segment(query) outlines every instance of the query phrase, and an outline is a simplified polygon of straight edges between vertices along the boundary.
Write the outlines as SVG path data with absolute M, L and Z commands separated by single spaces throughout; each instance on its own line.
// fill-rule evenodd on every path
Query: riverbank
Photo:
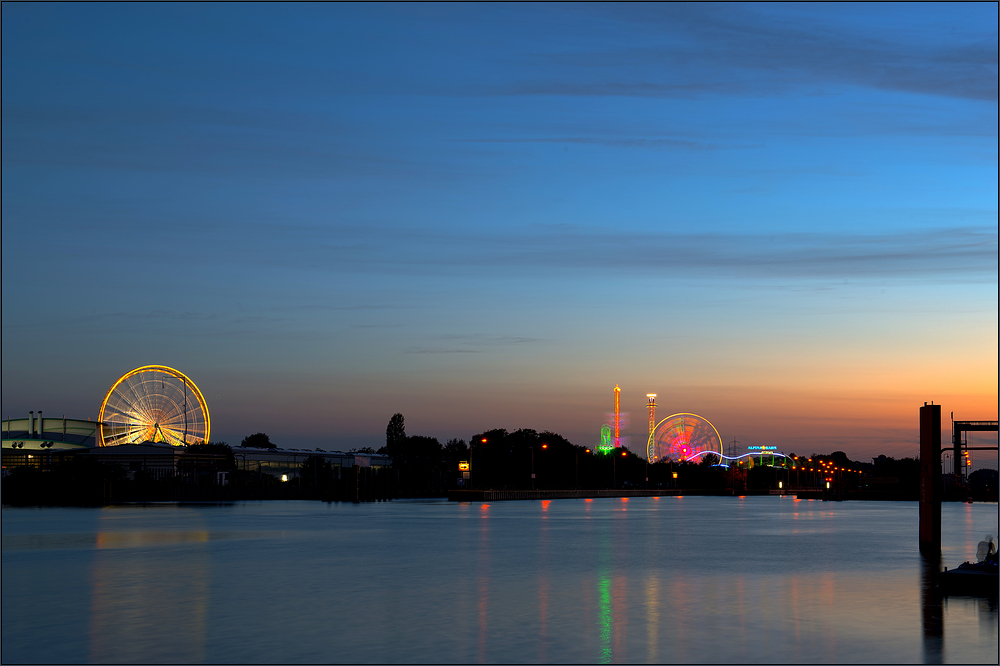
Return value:
M 833 490 L 776 490 L 760 489 L 737 492 L 731 489 L 662 489 L 644 490 L 610 489 L 588 490 L 584 489 L 572 490 L 453 490 L 448 492 L 448 500 L 458 502 L 484 502 L 530 500 L 610 498 L 700 496 L 792 496 L 798 499 L 807 499 L 829 501 L 917 501 L 917 498 L 903 493 L 848 492 L 839 494 Z M 997 502 L 996 496 L 974 500 L 978 502 Z M 965 502 L 964 498 L 951 497 L 943 501 Z
M 449 501 L 487 502 L 496 501 L 574 499 L 611 498 L 701 496 L 737 496 L 734 490 L 700 489 L 603 489 L 545 490 L 457 490 L 449 491 L 448 496 Z M 773 493 L 767 489 L 745 493 L 751 495 L 768 495 Z

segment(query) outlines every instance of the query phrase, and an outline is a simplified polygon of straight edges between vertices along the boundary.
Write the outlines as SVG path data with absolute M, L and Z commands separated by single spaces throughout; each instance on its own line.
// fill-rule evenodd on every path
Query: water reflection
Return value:
M 209 532 L 204 530 L 197 531 L 173 532 L 155 532 L 141 531 L 119 532 L 98 532 L 96 536 L 96 549 L 101 550 L 127 548 L 158 547 L 188 543 L 205 542 L 209 540 Z
M 92 514 L 3 511 L 3 662 L 396 662 L 567 662 L 571 663 L 674 662 L 977 662 L 995 659 L 998 632 L 996 600 L 937 596 L 922 576 L 913 532 L 917 509 L 902 504 L 860 503 L 837 505 L 754 497 L 572 501 L 350 505 L 273 502 L 203 510 L 185 508 L 95 510 Z M 958 544 L 967 532 L 966 506 L 953 506 L 947 528 L 946 543 Z M 60 642 L 47 641 L 51 617 L 78 618 L 78 629 L 60 627 Z M 972 507 L 976 520 L 991 520 L 996 507 Z
M 621 498 L 619 511 L 612 513 L 612 523 L 614 527 L 614 536 L 613 551 L 615 555 L 612 561 L 615 574 L 611 588 L 612 604 L 611 616 L 613 629 L 613 658 L 616 663 L 628 663 L 628 635 L 627 631 L 629 614 L 628 595 L 629 579 L 627 574 L 632 568 L 631 556 L 632 550 L 629 546 L 631 522 L 630 516 L 626 514 L 628 498 Z
M 800 591 L 800 582 L 797 577 L 789 577 L 787 582 L 790 601 L 789 605 L 792 617 L 793 625 L 794 647 L 793 658 L 797 661 L 801 660 L 799 647 L 801 639 L 800 621 L 801 605 L 799 597 Z
M 944 628 L 942 595 L 937 581 L 940 564 L 939 558 L 933 557 L 922 557 L 921 562 L 921 622 L 923 642 L 923 663 L 934 664 L 943 663 L 944 647 Z
M 122 526 L 115 521 L 114 511 L 109 510 L 102 517 L 96 537 L 97 552 L 94 558 L 91 573 L 90 636 L 90 661 L 96 663 L 118 663 L 152 661 L 184 663 L 205 661 L 205 651 L 210 565 L 205 550 L 209 537 L 204 529 L 180 532 L 108 531 Z M 171 556 L 171 545 L 185 545 L 182 557 Z
M 659 597 L 660 591 L 660 583 L 658 575 L 654 572 L 646 582 L 646 608 L 647 630 L 647 650 L 649 661 L 655 663 L 659 661 L 659 628 L 660 616 L 659 611 L 660 601 Z
M 549 540 L 550 522 L 546 516 L 551 500 L 543 500 L 540 504 L 542 514 L 541 518 L 538 562 L 539 566 L 538 583 L 539 641 L 538 663 L 546 663 L 548 659 L 548 648 L 549 642 L 548 631 L 549 597 Z
M 600 539 L 599 565 L 597 579 L 598 619 L 600 655 L 598 662 L 604 664 L 611 663 L 612 651 L 611 640 L 614 617 L 613 613 L 610 572 L 612 555 L 611 550 L 611 539 L 608 533 L 609 527 L 605 524 Z
M 619 573 L 615 578 L 612 590 L 613 605 L 612 610 L 612 620 L 614 628 L 614 658 L 617 663 L 628 663 L 628 635 L 627 630 L 628 626 L 629 610 L 627 602 L 628 591 L 627 578 L 623 573 Z
M 490 586 L 490 554 L 489 513 L 490 505 L 484 504 L 480 505 L 479 533 L 479 542 L 477 562 L 478 635 L 478 663 L 487 663 L 488 614 L 488 609 Z

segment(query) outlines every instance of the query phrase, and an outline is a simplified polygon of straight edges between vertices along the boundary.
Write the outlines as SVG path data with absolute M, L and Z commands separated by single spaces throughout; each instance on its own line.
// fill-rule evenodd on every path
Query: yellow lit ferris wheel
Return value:
M 159 365 L 149 365 L 137 368 L 125 374 L 115 382 L 105 397 L 100 410 L 99 446 L 109 446 L 147 442 L 162 442 L 177 446 L 209 442 L 210 418 L 207 404 L 201 392 L 191 379 L 176 369 Z

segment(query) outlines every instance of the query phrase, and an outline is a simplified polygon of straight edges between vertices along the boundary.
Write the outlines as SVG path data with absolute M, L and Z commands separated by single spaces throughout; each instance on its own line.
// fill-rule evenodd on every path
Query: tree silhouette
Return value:
M 260 432 L 248 436 L 243 439 L 240 446 L 243 447 L 260 448 L 275 449 L 278 447 L 270 441 L 269 437 L 264 433 Z
M 464 440 L 452 438 L 446 443 L 443 448 L 444 468 L 447 473 L 457 473 L 459 461 L 468 461 L 469 449 Z
M 407 437 L 405 430 L 404 416 L 400 413 L 396 413 L 391 418 L 386 429 L 386 444 L 385 453 L 391 456 L 398 455 Z

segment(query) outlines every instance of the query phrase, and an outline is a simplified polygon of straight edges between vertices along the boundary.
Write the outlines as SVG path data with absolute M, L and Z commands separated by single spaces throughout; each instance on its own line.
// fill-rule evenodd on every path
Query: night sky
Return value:
M 803 454 L 843 450 L 853 458 L 917 455 L 918 407 L 931 399 L 960 419 L 997 419 L 998 355 L 998 9 L 996 4 L 836 5 L 76 5 L 4 3 L 2 18 L 2 416 L 96 417 L 104 394 L 119 376 L 139 365 L 164 364 L 188 373 L 210 401 L 214 440 L 238 441 L 260 430 L 283 446 L 338 448 L 382 444 L 390 415 L 403 412 L 409 434 L 465 438 L 489 428 L 553 430 L 582 445 L 595 445 L 619 384 L 635 450 L 645 449 L 647 392 L 658 393 L 659 415 L 692 411 L 712 420 L 723 438 Z

